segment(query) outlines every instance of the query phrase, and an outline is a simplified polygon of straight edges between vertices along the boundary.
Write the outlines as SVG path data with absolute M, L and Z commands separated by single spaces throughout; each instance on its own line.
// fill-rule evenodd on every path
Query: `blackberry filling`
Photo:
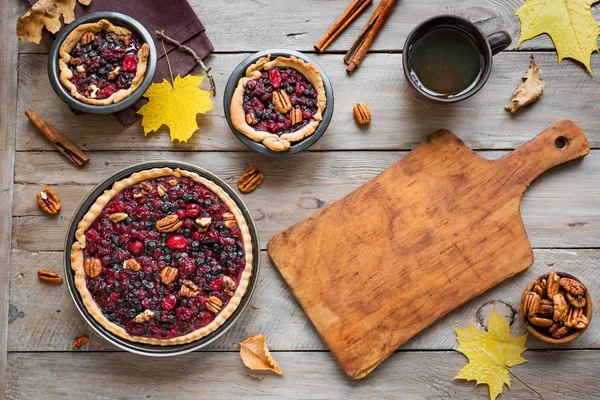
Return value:
M 208 188 L 187 177 L 174 177 L 170 176 L 151 179 L 126 188 L 112 198 L 86 232 L 85 260 L 98 260 L 102 268 L 96 277 L 87 276 L 86 285 L 97 305 L 108 320 L 124 328 L 130 335 L 162 339 L 169 339 L 185 335 L 210 324 L 233 296 L 246 265 L 242 234 L 226 204 Z
M 261 71 L 261 79 L 250 80 L 246 83 L 243 100 L 243 106 L 247 122 L 252 125 L 258 131 L 264 131 L 276 134 L 280 136 L 285 133 L 289 133 L 299 130 L 310 122 L 318 109 L 317 92 L 312 84 L 298 71 L 292 68 L 283 68 L 277 67 L 266 71 Z M 273 102 L 274 91 L 277 96 L 284 96 L 288 98 L 291 105 L 291 110 L 281 113 Z
M 130 88 L 138 67 L 138 52 L 143 45 L 134 33 L 124 36 L 102 30 L 94 34 L 93 40 L 88 41 L 80 41 L 70 52 L 71 59 L 68 66 L 73 75 L 70 81 L 76 86 L 78 93 L 88 98 L 105 99 L 120 90 Z

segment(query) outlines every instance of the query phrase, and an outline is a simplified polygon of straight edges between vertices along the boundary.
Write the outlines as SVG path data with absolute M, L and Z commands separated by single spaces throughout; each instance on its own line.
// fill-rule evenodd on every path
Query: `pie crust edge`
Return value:
M 108 105 L 114 103 L 118 103 L 133 93 L 140 85 L 144 77 L 146 72 L 149 53 L 149 44 L 143 43 L 137 53 L 138 61 L 138 66 L 134 77 L 129 88 L 118 90 L 109 97 L 105 99 L 93 99 L 83 96 L 78 92 L 76 86 L 71 81 L 73 74 L 71 70 L 67 66 L 72 58 L 69 53 L 77 44 L 86 32 L 98 32 L 102 30 L 115 33 L 119 35 L 127 35 L 133 33 L 127 28 L 116 26 L 107 20 L 102 19 L 94 23 L 81 24 L 70 33 L 61 45 L 59 50 L 60 60 L 59 58 L 60 81 L 73 97 L 85 103 L 95 105 Z
M 162 346 L 183 344 L 192 342 L 206 336 L 216 330 L 227 321 L 238 307 L 248 287 L 253 271 L 253 264 L 252 241 L 248 225 L 239 207 L 223 189 L 215 183 L 192 172 L 164 167 L 136 172 L 129 177 L 114 183 L 111 189 L 104 192 L 90 208 L 79 223 L 75 235 L 75 241 L 71 250 L 71 267 L 75 274 L 74 281 L 77 289 L 87 310 L 94 319 L 107 330 L 121 338 L 129 341 Z M 168 339 L 161 339 L 138 336 L 132 336 L 122 327 L 117 325 L 106 318 L 94 300 L 86 285 L 86 277 L 84 269 L 84 251 L 86 244 L 85 232 L 100 214 L 106 205 L 113 197 L 126 188 L 143 181 L 164 176 L 185 176 L 205 186 L 220 198 L 234 215 L 242 235 L 246 260 L 246 265 L 234 294 L 230 299 L 226 307 L 206 326 L 182 336 Z
M 322 114 L 326 107 L 327 101 L 324 85 L 321 75 L 316 66 L 294 56 L 286 57 L 278 57 L 271 61 L 271 55 L 261 58 L 247 68 L 245 76 L 240 79 L 232 97 L 230 108 L 230 112 L 232 123 L 237 130 L 255 142 L 260 142 L 272 151 L 285 151 L 289 149 L 291 143 L 299 141 L 313 134 L 322 118 Z M 297 69 L 314 87 L 317 92 L 317 100 L 318 108 L 313 117 L 315 119 L 300 129 L 280 136 L 268 132 L 256 130 L 246 122 L 243 106 L 243 96 L 247 81 L 259 79 L 261 70 L 269 70 L 276 67 Z

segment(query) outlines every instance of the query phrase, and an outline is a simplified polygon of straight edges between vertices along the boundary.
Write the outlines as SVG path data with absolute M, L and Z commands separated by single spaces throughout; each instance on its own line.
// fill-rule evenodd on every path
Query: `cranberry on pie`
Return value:
M 237 130 L 256 142 L 261 142 L 272 151 L 284 151 L 289 149 L 291 143 L 299 141 L 313 134 L 322 118 L 322 114 L 326 106 L 326 97 L 322 79 L 318 69 L 313 65 L 295 57 L 278 57 L 271 61 L 271 57 L 267 56 L 260 59 L 247 68 L 245 77 L 241 78 L 233 95 L 230 108 L 232 123 Z
M 141 83 L 146 71 L 149 48 L 148 44 L 142 43 L 136 35 L 124 27 L 119 27 L 106 20 L 101 20 L 95 23 L 82 24 L 70 33 L 60 47 L 60 81 L 71 93 L 74 97 L 83 102 L 95 105 L 106 105 L 121 101 L 132 93 Z
M 187 344 L 211 333 L 224 323 L 237 308 L 247 288 L 252 272 L 252 248 L 250 232 L 242 213 L 233 200 L 216 184 L 194 173 L 178 169 L 163 168 L 143 171 L 117 182 L 98 199 L 79 223 L 71 253 L 71 264 L 75 274 L 75 284 L 89 313 L 106 329 L 120 337 L 131 341 L 159 345 Z

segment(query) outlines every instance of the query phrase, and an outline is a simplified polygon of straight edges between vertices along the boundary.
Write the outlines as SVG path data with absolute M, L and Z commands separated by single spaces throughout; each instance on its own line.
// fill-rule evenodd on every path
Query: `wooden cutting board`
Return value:
M 307 219 L 273 237 L 268 244 L 268 253 L 312 322 L 346 373 L 353 378 L 363 378 L 393 352 L 414 336 L 457 307 L 506 279 L 528 268 L 533 263 L 533 253 L 520 216 L 520 199 L 531 182 L 545 171 L 555 166 L 588 155 L 589 145 L 584 133 L 571 121 L 563 121 L 552 126 L 524 145 L 502 158 L 492 161 L 478 156 L 449 130 L 438 130 L 404 158 L 358 189 Z

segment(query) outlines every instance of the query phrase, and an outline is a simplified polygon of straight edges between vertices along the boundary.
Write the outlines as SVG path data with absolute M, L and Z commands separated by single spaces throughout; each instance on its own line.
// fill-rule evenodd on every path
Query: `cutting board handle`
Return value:
M 531 140 L 497 161 L 499 178 L 518 182 L 520 187 L 523 191 L 529 186 L 531 182 L 544 172 L 556 166 L 572 160 L 580 158 L 588 154 L 590 150 L 590 145 L 583 131 L 573 122 L 569 120 L 563 120 L 551 126 Z

